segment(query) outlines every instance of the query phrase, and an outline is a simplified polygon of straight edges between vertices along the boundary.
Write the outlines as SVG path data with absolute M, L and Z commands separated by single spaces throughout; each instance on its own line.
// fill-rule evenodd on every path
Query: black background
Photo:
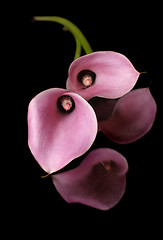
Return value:
M 161 167 L 162 157 L 160 148 L 162 143 L 161 132 L 161 82 L 162 78 L 161 71 L 161 53 L 162 49 L 161 40 L 159 6 L 145 6 L 134 4 L 127 6 L 107 6 L 101 5 L 86 7 L 78 6 L 70 11 L 65 9 L 46 11 L 34 11 L 28 10 L 12 23 L 17 30 L 12 37 L 16 41 L 15 52 L 13 58 L 15 62 L 14 70 L 15 82 L 12 81 L 14 93 L 14 102 L 15 118 L 14 133 L 11 138 L 14 148 L 12 155 L 14 159 L 14 169 L 9 178 L 10 182 L 8 189 L 12 201 L 11 208 L 14 209 L 13 217 L 17 216 L 19 220 L 16 230 L 25 229 L 25 233 L 33 234 L 35 229 L 36 234 L 42 233 L 48 238 L 50 233 L 55 238 L 58 233 L 60 237 L 65 233 L 70 239 L 74 234 L 75 238 L 89 235 L 104 238 L 116 239 L 117 236 L 133 238 L 133 236 L 156 236 L 160 230 L 159 221 L 161 214 Z M 120 145 L 112 142 L 101 133 L 99 133 L 91 149 L 102 147 L 110 147 L 122 153 L 128 161 L 129 169 L 127 176 L 127 188 L 122 200 L 115 207 L 108 211 L 102 211 L 78 204 L 69 204 L 64 201 L 54 187 L 50 179 L 40 179 L 44 172 L 37 163 L 30 152 L 27 142 L 28 137 L 27 130 L 27 111 L 30 100 L 37 94 L 46 89 L 54 87 L 65 88 L 69 65 L 73 61 L 75 50 L 75 42 L 71 33 L 63 31 L 61 25 L 56 23 L 32 22 L 32 15 L 49 15 L 60 16 L 68 19 L 78 26 L 87 38 L 94 51 L 117 51 L 127 56 L 139 72 L 146 71 L 151 84 L 151 92 L 155 99 L 158 107 L 156 120 L 152 129 L 146 136 L 136 142 L 126 145 Z

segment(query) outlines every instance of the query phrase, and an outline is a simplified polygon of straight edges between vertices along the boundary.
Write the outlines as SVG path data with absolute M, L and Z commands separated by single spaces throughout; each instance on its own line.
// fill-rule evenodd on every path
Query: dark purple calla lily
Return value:
M 80 165 L 76 168 L 71 170 L 54 175 L 52 175 L 52 179 L 55 186 L 58 191 L 65 200 L 70 203 L 80 203 L 99 209 L 103 210 L 107 210 L 111 208 L 117 204 L 120 200 L 125 192 L 126 184 L 126 173 L 128 169 L 128 165 L 126 159 L 119 153 L 114 150 L 107 148 L 100 148 L 90 152 L 84 159 Z
M 113 99 L 118 98 L 122 96 L 131 90 L 134 86 L 139 76 L 139 72 L 135 70 L 131 62 L 123 55 L 119 53 L 110 51 L 105 51 L 103 52 L 95 52 L 81 57 L 74 61 L 70 66 L 69 71 L 69 75 L 67 81 L 67 88 L 76 92 L 80 95 L 87 100 L 91 99 L 91 98 L 96 96 Z
M 113 110 L 111 115 L 103 121 L 99 121 L 99 127 L 102 132 L 109 138 L 113 141 L 123 144 L 126 144 L 135 141 L 145 135 L 149 131 L 152 126 L 154 122 L 157 108 L 155 101 L 150 92 L 149 88 L 143 88 L 141 89 L 133 90 L 118 100 Z M 111 111 L 108 109 L 108 113 Z M 104 110 L 107 112 L 107 109 Z
M 74 159 L 85 153 L 89 149 L 93 142 L 96 136 L 97 130 L 97 121 L 96 116 L 92 107 L 80 96 L 67 90 L 63 89 L 56 88 L 52 88 L 42 92 L 33 98 L 29 105 L 28 112 L 28 139 L 29 147 L 33 155 L 42 168 L 48 173 L 50 174 L 62 168 Z

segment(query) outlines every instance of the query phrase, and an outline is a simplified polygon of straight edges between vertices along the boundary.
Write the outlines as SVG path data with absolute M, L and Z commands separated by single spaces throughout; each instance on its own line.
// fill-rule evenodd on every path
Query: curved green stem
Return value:
M 81 55 L 81 45 L 79 40 L 77 40 L 79 39 L 75 37 L 76 45 L 76 50 L 74 59 L 76 59 L 80 57 Z
M 55 16 L 35 16 L 33 19 L 36 21 L 49 21 L 56 22 L 60 24 L 61 24 L 66 27 L 66 29 L 70 31 L 73 35 L 76 41 L 76 48 L 75 59 L 79 57 L 77 56 L 80 56 L 81 52 L 81 46 L 82 46 L 86 54 L 92 53 L 93 51 L 90 45 L 85 37 L 78 27 L 70 21 L 64 18 Z

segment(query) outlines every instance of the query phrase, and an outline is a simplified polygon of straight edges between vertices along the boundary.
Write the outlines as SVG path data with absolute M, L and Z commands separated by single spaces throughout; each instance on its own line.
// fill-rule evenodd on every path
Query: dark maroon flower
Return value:
M 154 122 L 157 108 L 155 101 L 150 92 L 149 88 L 143 88 L 141 89 L 133 90 L 118 100 L 112 112 L 111 116 L 109 116 L 104 120 L 99 122 L 99 128 L 107 137 L 116 142 L 124 144 L 129 143 L 135 141 L 145 135 L 151 128 Z
M 80 203 L 99 209 L 103 210 L 107 210 L 111 208 L 117 204 L 120 200 L 125 192 L 126 184 L 126 174 L 128 170 L 128 165 L 126 159 L 119 153 L 114 150 L 107 148 L 99 148 L 88 153 L 88 154 L 77 168 L 64 172 L 54 175 L 52 175 L 52 179 L 55 186 L 58 191 L 65 200 L 69 203 Z

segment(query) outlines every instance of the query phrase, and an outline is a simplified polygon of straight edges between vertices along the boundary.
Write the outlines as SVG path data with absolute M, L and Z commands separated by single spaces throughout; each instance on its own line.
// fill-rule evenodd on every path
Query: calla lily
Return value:
M 55 186 L 58 191 L 65 200 L 69 203 L 80 203 L 102 210 L 107 210 L 111 208 L 117 204 L 120 200 L 125 192 L 126 184 L 126 173 L 128 169 L 128 165 L 126 160 L 121 154 L 114 150 L 107 148 L 100 148 L 89 152 L 82 162 L 77 168 L 64 172 L 52 175 L 52 179 Z
M 145 135 L 149 131 L 153 124 L 155 119 L 157 107 L 155 101 L 150 92 L 149 88 L 144 88 L 140 89 L 137 89 L 130 92 L 124 96 L 119 99 L 112 110 L 110 115 L 110 108 L 105 105 L 105 116 L 108 111 L 108 117 L 107 115 L 103 121 L 99 121 L 99 127 L 102 132 L 109 138 L 113 141 L 123 144 L 126 144 L 135 141 Z M 103 115 L 101 112 L 97 114 Z M 108 104 L 111 104 L 108 99 Z
M 29 105 L 28 110 L 28 139 L 29 147 L 33 155 L 42 168 L 49 174 L 59 170 L 69 163 L 69 162 L 83 154 L 89 149 L 93 142 L 96 136 L 97 130 L 97 121 L 96 116 L 92 107 L 80 96 L 67 90 L 63 89 L 56 88 L 52 88 L 42 92 L 33 98 Z
M 135 70 L 131 62 L 123 55 L 119 53 L 111 51 L 105 51 L 101 52 L 95 52 L 81 57 L 77 59 L 70 65 L 68 77 L 66 86 L 67 88 L 76 92 L 88 101 L 90 99 L 96 96 L 100 97 L 113 99 L 118 98 L 129 92 L 134 86 L 139 76 L 139 72 Z

